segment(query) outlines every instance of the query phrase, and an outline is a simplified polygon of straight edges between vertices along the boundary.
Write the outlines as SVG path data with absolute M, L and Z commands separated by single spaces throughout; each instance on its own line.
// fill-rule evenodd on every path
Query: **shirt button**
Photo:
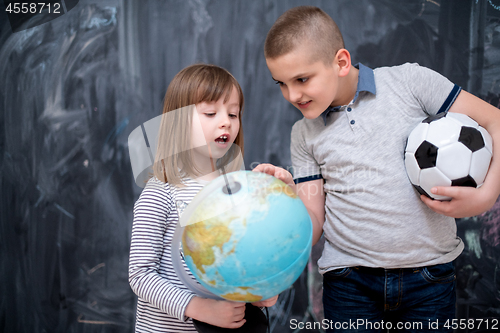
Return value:
M 352 120 L 351 119 L 350 124 L 354 125 L 355 124 L 355 120 Z
M 350 108 L 349 106 L 347 109 L 348 112 L 351 112 L 352 110 L 351 106 Z

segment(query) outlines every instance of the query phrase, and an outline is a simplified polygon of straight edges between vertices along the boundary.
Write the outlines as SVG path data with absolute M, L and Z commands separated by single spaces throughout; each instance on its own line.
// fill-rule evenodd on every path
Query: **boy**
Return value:
M 440 112 L 457 112 L 467 114 L 488 130 L 495 143 L 500 142 L 500 113 L 498 109 L 464 91 L 436 72 L 411 64 L 372 70 L 362 65 L 352 66 L 349 52 L 344 47 L 342 36 L 334 21 L 318 7 L 303 6 L 290 9 L 277 20 L 269 32 L 265 44 L 266 61 L 273 78 L 280 86 L 284 98 L 300 110 L 304 117 L 292 127 L 291 149 L 294 178 L 286 171 L 268 164 L 259 165 L 255 170 L 271 174 L 290 184 L 296 183 L 295 189 L 308 209 L 313 223 L 313 244 L 325 233 L 325 247 L 317 265 L 324 277 L 323 292 L 324 313 L 330 330 L 369 332 L 389 328 L 397 329 L 408 328 L 413 332 L 436 331 L 435 322 L 443 332 L 445 321 L 455 317 L 455 275 L 453 261 L 463 250 L 464 244 L 457 235 L 454 218 L 477 215 L 491 208 L 500 193 L 499 161 L 500 144 L 494 146 L 493 159 L 485 182 L 479 189 L 460 187 L 439 187 L 432 189 L 433 193 L 453 197 L 449 202 L 434 201 L 424 196 L 419 197 L 407 178 L 404 165 L 404 153 L 406 138 L 413 128 L 426 116 Z

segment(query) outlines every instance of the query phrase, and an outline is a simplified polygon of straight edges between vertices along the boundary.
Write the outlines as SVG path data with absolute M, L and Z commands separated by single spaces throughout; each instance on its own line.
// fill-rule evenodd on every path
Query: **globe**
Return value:
M 185 226 L 182 236 L 182 248 L 186 264 L 198 282 L 210 292 L 226 300 L 248 302 L 253 302 L 270 298 L 290 287 L 301 274 L 308 261 L 312 244 L 312 225 L 308 212 L 299 197 L 282 181 L 265 173 L 246 171 L 236 171 L 219 177 L 208 184 L 200 191 L 186 208 L 181 218 L 181 225 Z

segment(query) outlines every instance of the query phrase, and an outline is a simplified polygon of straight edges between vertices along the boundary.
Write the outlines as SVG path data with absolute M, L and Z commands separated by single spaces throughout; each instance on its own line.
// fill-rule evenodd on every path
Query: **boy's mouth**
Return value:
M 303 102 L 297 103 L 300 108 L 306 108 L 311 102 L 311 100 L 310 100 L 306 102 Z

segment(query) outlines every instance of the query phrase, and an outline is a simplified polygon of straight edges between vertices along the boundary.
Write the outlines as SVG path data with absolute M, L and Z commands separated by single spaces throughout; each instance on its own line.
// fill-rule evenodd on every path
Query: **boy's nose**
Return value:
M 295 103 L 300 101 L 302 97 L 302 95 L 299 89 L 295 89 L 289 88 L 289 99 L 290 101 Z

